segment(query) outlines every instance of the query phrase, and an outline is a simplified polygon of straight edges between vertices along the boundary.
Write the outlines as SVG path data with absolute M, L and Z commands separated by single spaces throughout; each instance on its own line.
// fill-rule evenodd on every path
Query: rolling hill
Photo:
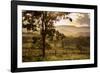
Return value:
M 66 36 L 71 36 L 75 37 L 82 36 L 90 36 L 90 27 L 78 27 L 65 25 L 61 25 L 59 26 L 55 26 L 55 29 L 61 33 L 62 33 Z

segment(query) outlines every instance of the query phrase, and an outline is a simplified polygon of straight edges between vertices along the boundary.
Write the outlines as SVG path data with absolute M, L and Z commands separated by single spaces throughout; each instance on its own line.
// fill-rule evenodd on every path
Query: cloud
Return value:
M 88 26 L 89 24 L 90 26 L 90 17 L 88 13 L 71 13 L 67 16 L 70 17 L 73 19 L 73 23 L 76 23 L 78 25 L 84 25 L 84 24 Z
M 61 19 L 61 20 L 56 22 L 54 25 L 57 26 L 62 25 L 66 25 L 78 27 L 90 27 L 90 15 L 87 13 L 71 13 L 65 16 L 68 17 L 72 19 L 72 22 L 71 22 L 67 19 Z

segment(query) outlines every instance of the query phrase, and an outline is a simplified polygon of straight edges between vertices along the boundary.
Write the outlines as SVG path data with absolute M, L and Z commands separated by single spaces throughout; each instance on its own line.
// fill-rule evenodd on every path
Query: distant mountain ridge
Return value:
M 91 28 L 88 26 L 79 26 L 81 27 L 70 25 L 58 25 L 54 27 L 69 27 L 80 28 Z
M 78 27 L 66 25 L 62 25 L 58 26 L 55 26 L 56 31 L 57 30 L 61 33 L 62 33 L 66 36 L 72 36 L 76 37 L 81 36 L 90 36 L 90 27 Z

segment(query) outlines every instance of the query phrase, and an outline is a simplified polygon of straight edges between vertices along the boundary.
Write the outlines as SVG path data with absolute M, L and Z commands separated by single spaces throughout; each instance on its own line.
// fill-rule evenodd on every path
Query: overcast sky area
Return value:
M 66 16 L 69 17 L 72 19 L 72 22 L 67 19 L 62 19 L 54 24 L 56 26 L 62 25 L 66 25 L 78 27 L 89 27 L 90 25 L 90 15 L 87 13 L 71 13 L 68 15 Z

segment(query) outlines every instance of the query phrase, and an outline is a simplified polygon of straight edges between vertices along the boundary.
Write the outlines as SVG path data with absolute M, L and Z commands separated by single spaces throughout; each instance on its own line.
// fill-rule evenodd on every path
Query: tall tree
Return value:
M 46 36 L 49 36 L 49 39 L 50 37 L 52 41 L 53 39 L 53 37 L 56 31 L 55 32 L 54 23 L 57 23 L 55 22 L 60 21 L 62 19 L 70 19 L 68 20 L 72 21 L 72 19 L 66 16 L 70 13 L 68 12 L 57 12 L 43 11 L 23 11 L 23 17 L 22 21 L 23 25 L 23 28 L 27 28 L 27 30 L 30 30 L 37 31 L 37 28 L 40 28 L 41 33 L 42 37 L 43 44 L 42 42 L 43 46 L 42 48 L 43 52 L 43 57 L 45 57 L 45 42 Z

